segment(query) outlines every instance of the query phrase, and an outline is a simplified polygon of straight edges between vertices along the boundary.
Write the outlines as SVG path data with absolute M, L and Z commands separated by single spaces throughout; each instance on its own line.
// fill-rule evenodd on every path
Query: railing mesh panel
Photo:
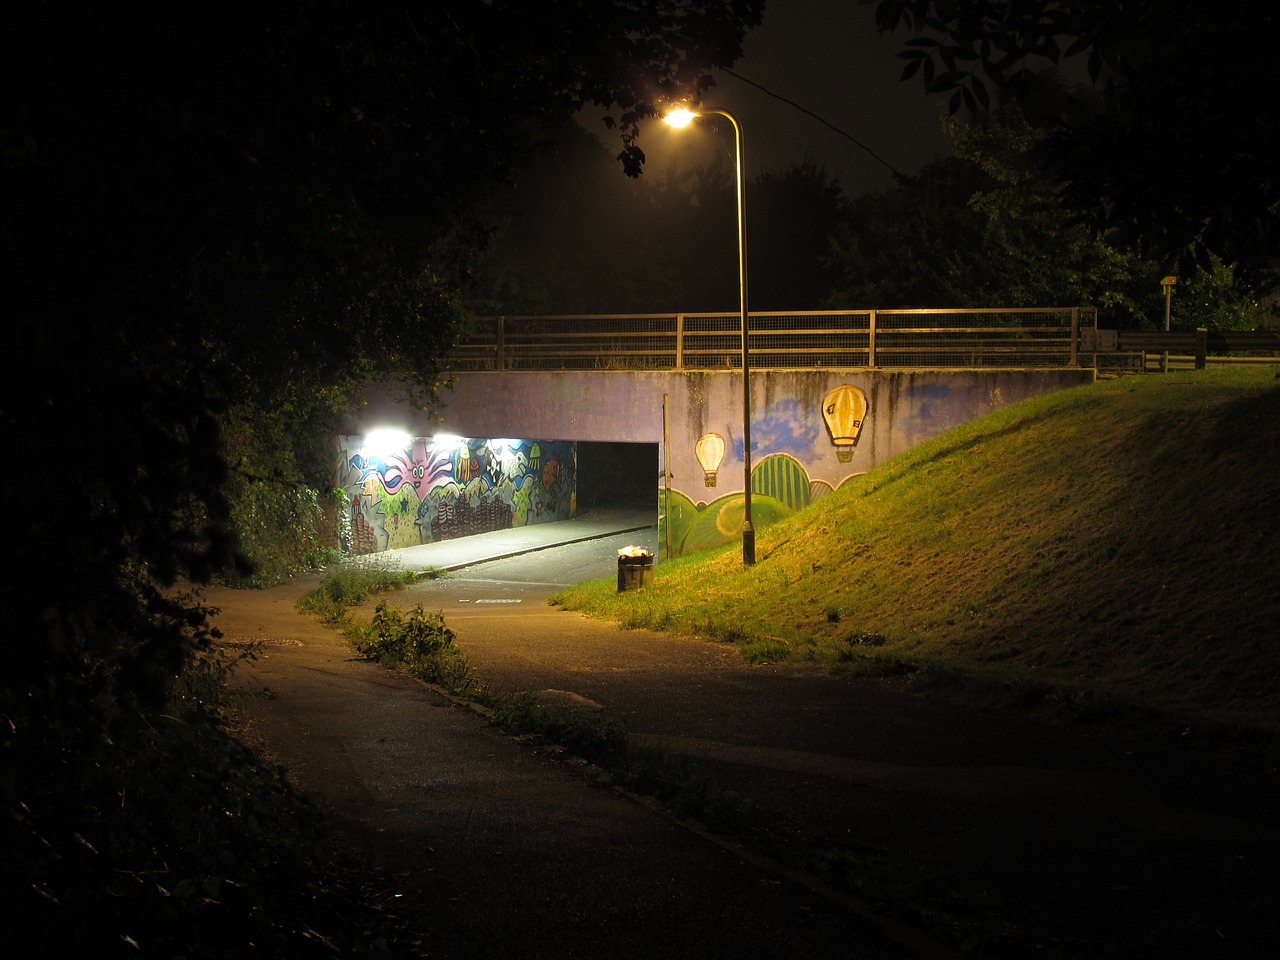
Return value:
M 1093 310 L 1052 309 L 846 311 L 753 313 L 749 318 L 749 358 L 752 368 L 877 367 L 1061 367 L 1077 363 L 1080 332 L 1097 327 Z M 459 339 L 448 364 L 453 370 L 624 369 L 740 369 L 742 365 L 741 317 L 738 313 L 540 316 L 477 318 Z

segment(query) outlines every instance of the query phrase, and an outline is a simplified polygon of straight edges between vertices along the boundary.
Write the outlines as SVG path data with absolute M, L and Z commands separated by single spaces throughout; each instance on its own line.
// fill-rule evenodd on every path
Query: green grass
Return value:
M 349 619 L 350 608 L 362 606 L 372 597 L 402 588 L 420 579 L 430 579 L 440 576 L 439 572 L 433 569 L 420 572 L 402 570 L 394 559 L 373 555 L 344 560 L 327 568 L 318 586 L 298 600 L 298 608 L 331 625 L 341 625 Z
M 1095 719 L 1122 710 L 1152 711 L 1180 722 L 1280 732 L 1280 593 L 1274 586 L 1280 563 L 1280 381 L 1273 369 L 1231 369 L 1115 378 L 1008 406 L 897 456 L 791 518 L 757 532 L 757 564 L 744 570 L 738 545 L 658 563 L 652 588 L 618 594 L 613 578 L 569 587 L 553 602 L 634 628 L 656 628 L 737 644 L 755 661 L 787 658 L 827 664 L 834 670 L 870 673 Z
M 448 628 L 439 612 L 427 614 L 419 604 L 407 613 L 382 601 L 377 606 L 369 625 L 365 627 L 349 621 L 345 625 L 347 633 L 354 641 L 358 652 L 390 668 L 403 670 L 411 675 L 440 686 L 454 694 L 484 702 L 489 699 L 462 652 L 454 643 L 454 632 Z
M 475 675 L 461 650 L 453 644 L 454 636 L 439 612 L 427 613 L 419 604 L 407 612 L 380 600 L 372 612 L 358 610 L 374 597 L 398 590 L 419 579 L 436 578 L 441 572 L 431 569 L 421 572 L 401 570 L 395 562 L 379 558 L 358 558 L 329 568 L 317 587 L 300 598 L 296 607 L 344 633 L 361 655 L 439 686 L 453 694 L 486 703 L 491 699 Z

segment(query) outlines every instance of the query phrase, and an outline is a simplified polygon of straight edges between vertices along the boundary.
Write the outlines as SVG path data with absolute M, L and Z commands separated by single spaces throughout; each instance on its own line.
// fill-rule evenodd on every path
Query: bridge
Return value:
M 750 314 L 748 334 L 749 383 L 743 387 L 741 318 L 738 313 L 511 317 L 480 318 L 460 339 L 448 363 L 452 381 L 432 417 L 408 410 L 384 393 L 371 392 L 365 422 L 342 441 L 340 483 L 349 491 L 359 549 L 383 549 L 567 516 L 613 492 L 611 484 L 643 491 L 661 522 L 660 541 L 672 555 L 740 537 L 745 496 L 744 403 L 749 397 L 753 521 L 758 529 L 803 507 L 899 452 L 1005 404 L 1093 380 L 1096 315 L 1090 308 L 1061 309 L 836 311 Z M 409 434 L 402 448 L 375 452 L 365 445 L 367 427 L 394 423 Z

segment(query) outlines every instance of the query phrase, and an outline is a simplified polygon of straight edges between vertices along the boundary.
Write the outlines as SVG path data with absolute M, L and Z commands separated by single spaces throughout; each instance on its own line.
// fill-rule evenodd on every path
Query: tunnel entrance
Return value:
M 644 511 L 658 518 L 659 462 L 659 444 L 653 443 L 577 441 L 577 511 L 579 515 L 591 512 L 613 510 Z

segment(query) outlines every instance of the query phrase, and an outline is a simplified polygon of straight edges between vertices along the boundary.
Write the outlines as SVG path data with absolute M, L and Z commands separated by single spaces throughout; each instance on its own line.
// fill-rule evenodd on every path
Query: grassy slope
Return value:
M 1182 721 L 1210 721 L 1280 731 L 1280 592 L 1275 589 L 1280 562 L 1280 382 L 1273 368 L 1136 376 L 1110 380 L 1010 406 L 898 456 L 792 518 L 757 533 L 757 566 L 743 571 L 739 547 L 659 563 L 653 589 L 618 594 L 612 580 L 583 585 L 563 593 L 556 602 L 630 625 L 692 632 L 798 658 L 864 668 L 932 664 L 1009 686 L 1045 684 L 1172 714 Z

